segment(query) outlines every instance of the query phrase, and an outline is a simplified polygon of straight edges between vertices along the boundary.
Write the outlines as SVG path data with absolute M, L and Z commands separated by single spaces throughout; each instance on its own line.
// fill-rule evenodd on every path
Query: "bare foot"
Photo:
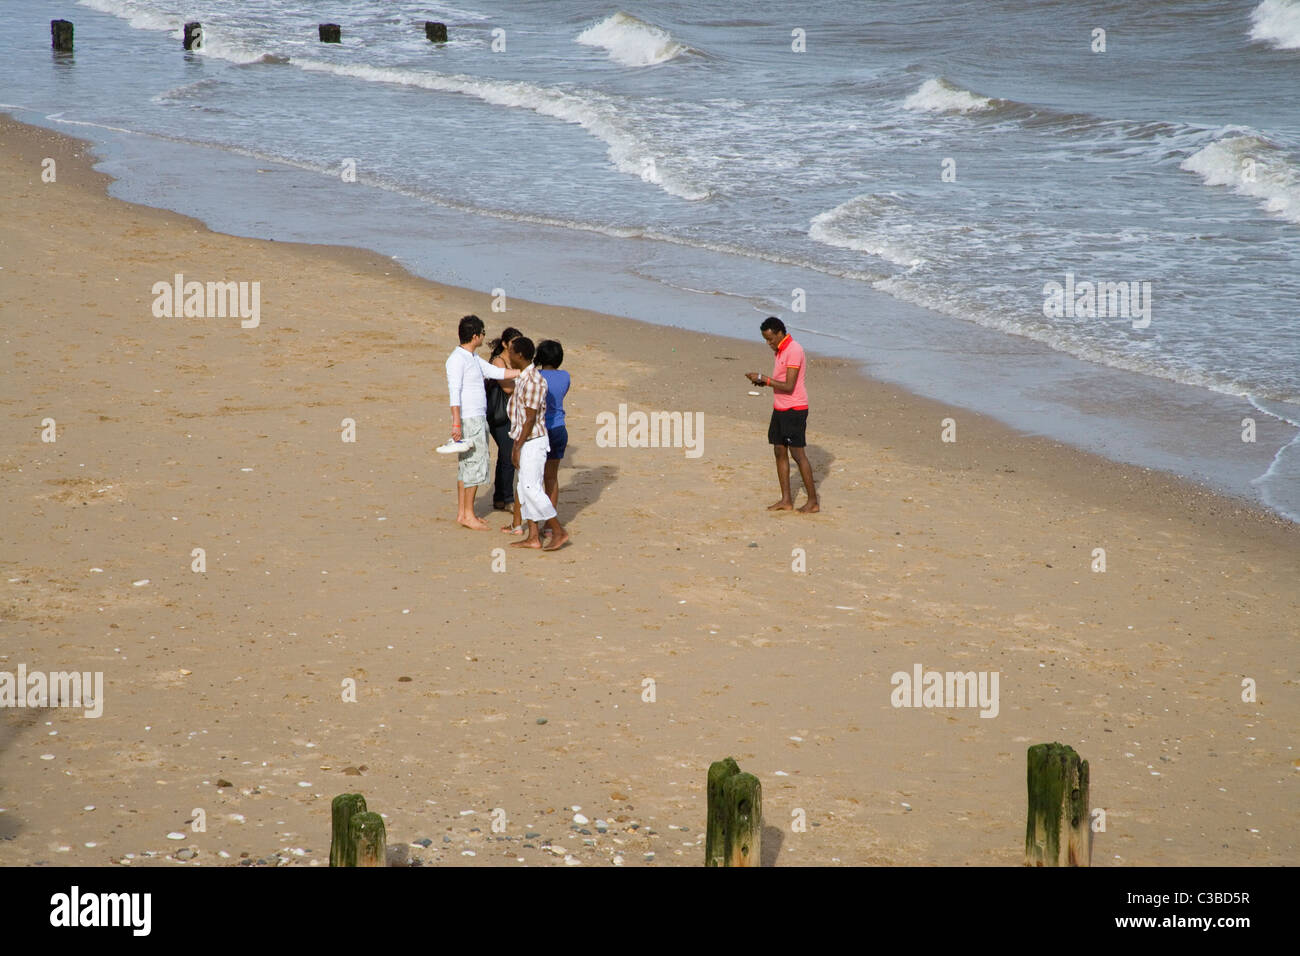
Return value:
M 786 510 L 793 510 L 793 505 L 792 501 L 784 499 L 768 506 L 767 510 L 773 511 Z
M 811 500 L 796 510 L 802 513 L 815 513 L 820 512 L 819 501 L 815 500 Z
M 541 549 L 542 546 L 540 540 L 536 537 L 531 536 L 520 541 L 513 542 L 509 545 L 512 547 L 521 548 Z
M 473 517 L 468 520 L 459 520 L 458 523 L 463 526 L 472 530 L 489 530 L 489 525 L 477 517 Z
M 553 551 L 558 550 L 570 541 L 570 537 L 567 531 L 562 531 L 552 535 L 551 539 L 543 546 L 543 550 L 548 551 Z

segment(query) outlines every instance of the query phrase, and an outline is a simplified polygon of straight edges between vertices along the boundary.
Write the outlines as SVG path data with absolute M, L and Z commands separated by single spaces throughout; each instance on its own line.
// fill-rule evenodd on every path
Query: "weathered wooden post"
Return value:
M 705 850 L 705 867 L 761 867 L 761 842 L 762 820 L 761 784 L 755 775 L 742 772 L 732 757 L 711 764 L 707 778 L 707 808 Z
M 1089 766 L 1070 746 L 1055 743 L 1030 746 L 1027 753 L 1028 814 L 1025 847 L 1025 864 L 1032 866 L 1090 866 L 1092 837 L 1089 815 Z
M 426 37 L 430 42 L 443 43 L 448 41 L 447 27 L 444 23 L 431 21 L 426 21 L 425 26 Z
M 724 805 L 724 787 L 726 780 L 741 772 L 734 758 L 728 757 L 724 760 L 715 762 L 710 765 L 707 776 L 706 793 L 706 840 L 705 845 L 706 867 L 718 867 L 725 866 L 726 823 Z
M 319 40 L 323 43 L 341 43 L 341 26 L 337 24 L 324 23 L 319 25 Z
M 351 865 L 359 867 L 383 867 L 387 866 L 386 853 L 386 833 L 382 818 L 377 813 L 363 812 L 352 816 L 350 824 L 349 840 L 355 854 L 355 860 Z
M 761 784 L 755 775 L 742 772 L 728 777 L 724 785 L 724 804 L 727 812 L 726 865 L 732 867 L 761 867 L 761 841 L 762 825 Z
M 329 862 L 330 867 L 356 866 L 357 852 L 356 845 L 351 836 L 351 822 L 354 817 L 367 812 L 366 803 L 362 795 L 354 793 L 336 795 L 332 802 L 332 833 Z
M 202 30 L 201 22 L 193 21 L 184 24 L 183 45 L 184 50 L 189 51 L 196 48 L 201 49 L 203 45 Z
M 51 20 L 52 47 L 55 51 L 64 52 L 72 52 L 74 41 L 74 24 L 70 21 L 59 19 Z

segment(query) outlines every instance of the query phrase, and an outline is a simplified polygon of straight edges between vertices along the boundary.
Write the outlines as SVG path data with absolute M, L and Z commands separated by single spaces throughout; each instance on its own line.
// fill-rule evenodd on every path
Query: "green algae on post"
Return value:
M 1025 864 L 1032 866 L 1090 866 L 1092 837 L 1089 816 L 1089 766 L 1070 746 L 1055 743 L 1030 746 L 1027 752 L 1028 811 L 1025 848 Z

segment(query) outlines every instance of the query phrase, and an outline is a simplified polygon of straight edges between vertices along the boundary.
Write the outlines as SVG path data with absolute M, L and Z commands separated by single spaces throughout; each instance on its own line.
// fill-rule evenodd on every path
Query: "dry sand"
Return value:
M 810 447 L 825 510 L 814 517 L 764 511 L 777 495 L 766 429 L 771 394 L 751 398 L 743 371 L 771 371 L 763 341 L 737 341 L 511 299 L 509 313 L 493 315 L 488 295 L 419 280 L 372 252 L 225 237 L 186 217 L 109 199 L 80 142 L 5 120 L 0 127 L 3 538 L 0 669 L 103 671 L 103 717 L 60 708 L 0 712 L 0 863 L 216 865 L 244 860 L 323 865 L 328 854 L 330 798 L 355 789 L 386 817 L 390 844 L 429 864 L 647 864 L 701 864 L 705 770 L 729 754 L 764 785 L 764 860 L 778 864 L 1020 864 L 1024 837 L 1026 746 L 1059 739 L 1091 761 L 1093 806 L 1107 811 L 1094 864 L 1297 864 L 1299 529 L 1161 474 L 1122 467 L 860 377 L 849 365 L 819 358 L 810 369 Z M 508 536 L 455 526 L 454 461 L 431 452 L 449 433 L 443 363 L 465 312 L 565 342 L 571 448 L 561 472 L 561 511 L 574 543 L 556 554 L 508 552 L 504 574 L 492 567 Z M 151 287 L 179 272 L 189 279 L 261 282 L 261 326 L 244 330 L 235 318 L 154 318 Z M 704 413 L 704 452 L 597 447 L 596 415 L 619 407 Z M 941 671 L 998 671 L 1000 710 L 893 708 L 890 675 L 918 665 Z M 957 442 L 940 442 L 942 418 L 957 420 Z M 42 158 L 57 160 L 57 182 L 41 182 Z M 1257 681 L 1258 703 L 1242 701 L 1242 678 Z M 342 419 L 356 419 L 357 442 L 341 441 Z M 57 443 L 41 442 L 44 418 L 56 419 Z M 206 549 L 206 573 L 191 571 L 193 548 Z M 1089 569 L 1097 547 L 1106 549 L 1106 573 Z M 504 809 L 505 834 L 492 832 L 493 809 Z M 796 547 L 806 554 L 806 574 L 791 570 Z M 573 806 L 593 822 L 575 833 Z

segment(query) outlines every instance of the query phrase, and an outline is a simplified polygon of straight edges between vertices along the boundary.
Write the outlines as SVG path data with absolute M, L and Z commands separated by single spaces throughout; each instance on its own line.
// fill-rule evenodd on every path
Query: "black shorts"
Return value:
M 769 426 L 768 439 L 770 444 L 801 448 L 806 446 L 806 427 L 809 409 L 778 410 L 774 408 Z

